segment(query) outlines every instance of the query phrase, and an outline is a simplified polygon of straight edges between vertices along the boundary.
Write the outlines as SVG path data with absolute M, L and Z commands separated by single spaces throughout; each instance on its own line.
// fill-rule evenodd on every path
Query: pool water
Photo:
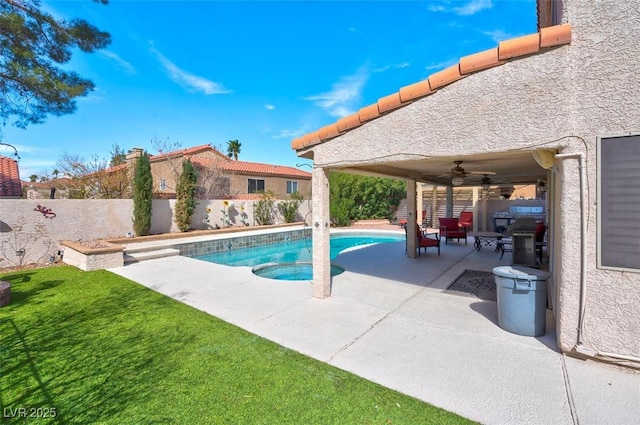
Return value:
M 309 262 L 299 262 L 297 263 L 287 263 L 267 264 L 254 267 L 252 271 L 255 274 L 262 277 L 279 280 L 311 280 L 313 275 L 312 270 L 312 264 Z M 330 271 L 332 276 L 335 276 L 344 272 L 344 268 L 336 265 L 331 265 Z
M 247 266 L 252 267 L 267 263 L 281 263 L 312 262 L 312 242 L 310 237 L 304 239 L 274 244 L 231 250 L 193 257 L 200 260 L 232 266 Z M 337 235 L 331 235 L 330 244 L 330 256 L 332 260 L 341 252 L 354 247 L 373 244 L 404 241 L 405 237 L 401 235 Z

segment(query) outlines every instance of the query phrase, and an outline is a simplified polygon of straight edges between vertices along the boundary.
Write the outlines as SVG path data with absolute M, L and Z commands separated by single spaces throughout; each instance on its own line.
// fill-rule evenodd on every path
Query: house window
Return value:
M 248 179 L 248 193 L 254 193 L 265 190 L 265 181 L 262 179 Z
M 286 193 L 289 194 L 293 193 L 298 192 L 298 182 L 296 181 L 286 181 Z
M 640 271 L 640 203 L 640 139 L 640 135 L 632 136 L 599 138 L 597 147 L 598 167 L 598 267 L 620 270 L 629 270 Z
M 161 179 L 160 184 L 160 190 L 162 190 L 162 191 L 166 190 L 166 181 L 163 177 L 163 179 Z

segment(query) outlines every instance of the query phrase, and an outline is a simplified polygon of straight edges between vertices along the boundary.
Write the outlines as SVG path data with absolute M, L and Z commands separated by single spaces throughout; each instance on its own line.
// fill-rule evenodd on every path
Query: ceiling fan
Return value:
M 455 165 L 449 173 L 443 174 L 437 177 L 451 177 L 451 182 L 453 186 L 459 186 L 463 184 L 466 177 L 470 175 L 484 175 L 483 182 L 484 184 L 485 180 L 489 185 L 491 180 L 487 177 L 490 175 L 495 175 L 495 172 L 487 171 L 464 171 L 466 170 L 460 166 L 464 162 L 458 159 L 457 161 L 453 161 Z

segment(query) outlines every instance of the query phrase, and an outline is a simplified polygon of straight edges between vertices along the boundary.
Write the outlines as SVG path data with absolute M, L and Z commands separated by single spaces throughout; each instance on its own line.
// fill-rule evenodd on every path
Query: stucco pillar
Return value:
M 416 203 L 416 180 L 407 180 L 406 183 L 407 215 L 407 236 L 406 240 L 407 252 L 407 256 L 414 258 L 416 257 L 416 253 L 417 237 L 415 236 L 416 222 Z
M 451 186 L 446 186 L 446 217 L 453 217 L 453 187 Z
M 416 219 L 419 224 L 423 224 L 423 184 L 421 183 L 417 183 L 416 188 L 416 195 L 417 199 L 416 206 L 417 216 L 416 214 Z
M 328 171 L 323 168 L 314 168 L 312 172 L 312 237 L 313 288 L 313 297 L 322 299 L 330 296 L 331 290 L 330 259 L 330 224 L 329 189 Z

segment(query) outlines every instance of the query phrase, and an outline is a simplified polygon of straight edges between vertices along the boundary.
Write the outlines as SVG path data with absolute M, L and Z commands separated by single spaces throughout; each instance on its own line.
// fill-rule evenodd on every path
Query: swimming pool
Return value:
M 280 243 L 257 246 L 248 248 L 232 249 L 226 251 L 195 256 L 192 258 L 210 262 L 232 266 L 245 266 L 252 267 L 267 263 L 285 263 L 312 262 L 312 243 L 310 238 L 288 241 Z M 357 247 L 374 244 L 405 241 L 404 235 L 392 234 L 332 234 L 330 241 L 330 257 L 332 261 L 340 252 Z

